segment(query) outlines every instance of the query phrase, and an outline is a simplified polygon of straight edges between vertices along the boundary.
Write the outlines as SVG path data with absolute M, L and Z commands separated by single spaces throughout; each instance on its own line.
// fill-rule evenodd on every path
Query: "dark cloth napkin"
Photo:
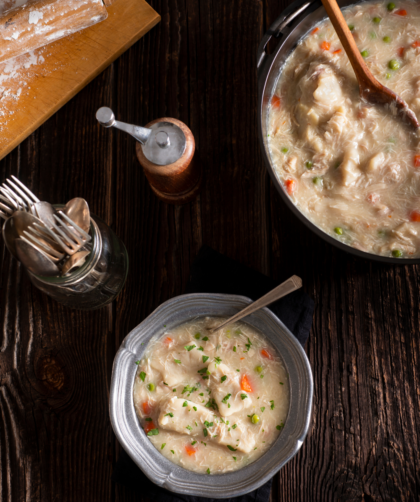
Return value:
M 190 280 L 184 293 L 226 293 L 246 296 L 254 300 L 262 296 L 275 287 L 277 283 L 258 272 L 236 262 L 207 247 L 203 247 L 193 263 Z M 152 483 L 135 464 L 123 449 L 113 471 L 112 480 L 122 484 L 155 502 L 268 502 L 272 484 L 272 479 L 256 490 L 242 496 L 226 499 L 213 499 L 185 495 L 175 494 Z M 283 322 L 296 337 L 303 346 L 308 338 L 313 316 L 314 302 L 301 288 L 269 306 L 269 307 Z

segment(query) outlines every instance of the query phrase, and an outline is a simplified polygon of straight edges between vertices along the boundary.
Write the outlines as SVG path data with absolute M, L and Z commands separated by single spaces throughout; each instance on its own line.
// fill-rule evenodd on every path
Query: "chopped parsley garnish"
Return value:
M 239 335 L 243 333 L 242 332 L 239 328 L 237 330 L 236 328 L 235 334 Z
M 281 430 L 284 426 L 284 424 L 280 424 L 282 425 L 277 425 L 276 428 L 277 430 Z
M 237 451 L 237 449 L 233 448 L 231 445 L 227 445 L 228 449 L 231 451 Z
M 207 336 L 205 337 L 203 337 L 202 340 L 204 341 L 208 341 L 209 340 Z
M 205 424 L 207 428 L 210 427 L 211 427 L 215 424 L 212 422 L 204 421 L 204 425 Z
M 185 400 L 182 406 L 184 407 L 188 406 L 188 402 L 186 401 Z
M 196 345 L 191 345 L 187 346 L 184 346 L 184 350 L 185 349 L 188 351 L 190 351 L 196 347 Z
M 237 372 L 240 372 L 240 369 L 236 369 Z
M 201 369 L 196 372 L 203 375 L 204 374 L 210 374 L 210 372 L 209 372 L 207 367 L 205 367 Z
M 137 365 L 141 364 L 140 363 L 140 360 L 139 360 L 134 363 Z
M 159 434 L 159 430 L 156 428 L 151 430 L 146 434 L 149 436 L 157 435 Z
M 231 457 L 234 459 L 235 462 L 237 459 L 235 456 Z
M 166 414 L 165 417 L 168 416 L 172 417 L 173 419 L 173 415 L 174 416 L 172 412 L 170 412 Z
M 152 418 L 146 418 L 145 420 L 149 422 L 153 421 L 152 420 Z
M 161 446 L 161 451 L 166 445 L 166 443 L 163 443 Z
M 215 357 L 215 363 L 216 365 L 221 363 L 222 361 L 220 357 Z
M 177 359 L 174 359 L 174 362 L 177 364 L 181 364 L 181 361 Z
M 199 396 L 204 396 L 204 394 L 202 393 L 200 393 Z
M 162 383 L 167 386 L 169 385 L 165 382 Z
M 190 444 L 193 446 L 198 442 L 196 441 L 194 441 Z
M 251 346 L 252 346 L 252 344 L 249 338 L 248 339 L 248 343 L 244 345 L 247 347 L 247 351 L 245 351 L 243 352 L 248 352 L 249 351 Z
M 284 385 L 283 382 L 279 382 L 280 385 Z
M 228 399 L 231 397 L 231 394 L 227 394 L 222 400 L 222 403 L 226 404 Z
M 170 451 L 174 454 L 175 453 L 174 450 L 172 450 Z
M 236 346 L 233 346 L 233 351 L 236 352 Z
M 189 392 L 188 397 L 194 392 L 199 389 L 197 388 L 199 387 L 192 387 L 189 385 L 188 385 L 184 387 L 182 393 L 183 395 L 185 392 Z
M 227 376 L 225 375 L 221 377 L 221 382 L 224 382 L 227 378 Z
M 197 409 L 194 405 L 193 407 L 194 411 L 197 411 Z
M 232 407 L 231 406 L 229 402 L 228 404 L 228 408 Z
M 271 405 L 271 410 L 274 410 L 275 406 L 274 404 L 274 400 L 272 400 L 270 401 Z
M 140 379 L 144 382 L 145 381 L 146 373 L 142 371 L 142 373 L 141 371 L 139 375 Z
M 203 433 L 204 437 L 207 437 L 208 433 L 207 429 L 203 429 Z
M 192 427 L 189 425 L 188 425 L 186 427 L 188 430 L 192 430 Z
M 197 348 L 197 350 L 202 351 L 204 351 L 204 348 L 201 346 Z
M 248 398 L 248 395 L 244 394 L 241 394 L 242 401 L 243 400 L 246 398 Z
M 206 446 L 206 443 L 202 441 L 200 442 Z
M 173 392 L 176 392 L 176 388 L 175 389 L 174 387 Z
M 262 407 L 260 408 L 262 413 L 263 411 L 264 413 L 265 408 L 266 407 Z
M 210 469 L 208 468 L 206 472 L 208 473 L 206 474 L 210 474 Z
M 212 398 L 211 397 L 207 403 L 206 403 L 205 407 L 210 408 L 211 408 L 218 411 L 218 407 L 216 401 Z
M 237 426 L 237 424 L 233 424 L 235 425 L 232 425 L 232 429 L 235 429 Z
M 205 363 L 209 358 L 209 356 L 207 356 L 203 355 L 202 358 L 203 363 Z

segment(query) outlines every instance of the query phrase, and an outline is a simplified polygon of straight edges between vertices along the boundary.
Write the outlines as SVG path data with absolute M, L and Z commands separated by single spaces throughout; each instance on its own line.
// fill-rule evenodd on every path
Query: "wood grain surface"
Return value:
M 44 200 L 61 203 L 75 196 L 86 197 L 93 212 L 106 220 L 127 245 L 131 267 L 126 287 L 116 303 L 106 309 L 90 313 L 67 310 L 33 288 L 22 270 L 1 247 L 0 306 L 0 501 L 149 502 L 140 485 L 137 494 L 111 482 L 111 471 L 119 452 L 108 418 L 108 393 L 113 356 L 125 335 L 163 301 L 184 291 L 192 261 L 203 243 L 280 281 L 295 273 L 302 277 L 305 290 L 316 300 L 313 329 L 306 348 L 314 374 L 315 393 L 312 428 L 299 453 L 275 478 L 271 502 L 354 501 L 416 501 L 420 500 L 419 271 L 417 266 L 398 267 L 366 262 L 336 250 L 306 229 L 285 207 L 270 182 L 261 158 L 257 137 L 257 114 L 256 49 L 264 31 L 286 5 L 285 0 L 153 0 L 151 4 L 163 21 L 0 163 L 0 179 L 15 173 Z M 166 115 L 184 121 L 194 132 L 205 170 L 203 190 L 195 201 L 179 208 L 162 203 L 153 194 L 136 159 L 134 141 L 125 134 L 100 128 L 94 119 L 97 107 L 111 105 L 120 120 L 141 124 Z

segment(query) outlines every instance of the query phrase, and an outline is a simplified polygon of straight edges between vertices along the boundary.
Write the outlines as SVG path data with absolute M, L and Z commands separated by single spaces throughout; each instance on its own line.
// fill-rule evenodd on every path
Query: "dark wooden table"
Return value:
M 111 473 L 119 451 L 108 417 L 108 394 L 113 357 L 124 336 L 162 302 L 184 291 L 192 261 L 203 243 L 280 281 L 294 273 L 301 276 L 306 290 L 316 301 L 313 330 L 306 348 L 313 369 L 315 389 L 312 428 L 299 454 L 275 477 L 272 501 L 418 501 L 420 497 L 420 392 L 419 289 L 418 266 L 395 267 L 366 262 L 336 250 L 308 231 L 283 205 L 263 165 L 257 138 L 257 115 L 256 48 L 267 27 L 285 7 L 286 0 L 152 0 L 152 5 L 162 16 L 161 23 L 0 163 L 0 180 L 15 173 L 44 200 L 60 203 L 79 195 L 88 199 L 92 211 L 107 221 L 126 244 L 130 258 L 130 273 L 125 289 L 113 305 L 96 312 L 69 311 L 34 289 L 20 266 L 11 259 L 1 243 L 0 311 L 0 500 L 5 501 L 75 501 L 148 501 L 147 495 L 137 495 L 111 482 Z M 100 128 L 95 121 L 95 109 L 104 104 L 111 106 L 121 120 L 141 124 L 162 116 L 173 116 L 187 123 L 194 132 L 205 165 L 206 181 L 201 195 L 195 202 L 180 208 L 166 205 L 155 199 L 137 162 L 134 141 L 125 135 Z

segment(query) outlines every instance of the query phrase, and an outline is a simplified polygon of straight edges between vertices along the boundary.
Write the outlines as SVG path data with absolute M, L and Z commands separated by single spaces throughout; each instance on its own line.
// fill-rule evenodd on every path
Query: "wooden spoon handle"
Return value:
M 355 73 L 361 89 L 372 86 L 376 87 L 376 80 L 365 63 L 356 44 L 353 36 L 336 1 L 337 0 L 321 0 L 324 6 L 348 57 Z

